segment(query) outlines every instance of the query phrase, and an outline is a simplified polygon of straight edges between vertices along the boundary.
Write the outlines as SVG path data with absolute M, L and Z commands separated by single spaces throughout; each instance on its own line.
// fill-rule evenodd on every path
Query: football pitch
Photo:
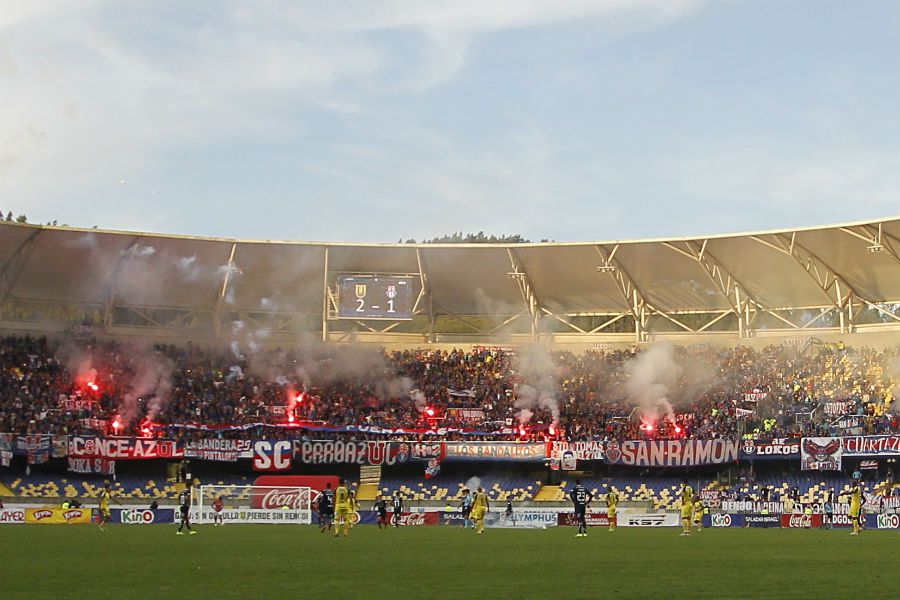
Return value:
M 487 599 L 522 598 L 745 598 L 786 599 L 856 597 L 861 598 L 900 598 L 900 535 L 895 531 L 867 531 L 854 538 L 847 530 L 715 529 L 681 538 L 676 529 L 620 529 L 613 533 L 595 527 L 587 538 L 575 539 L 573 528 L 550 528 L 546 530 L 488 530 L 482 536 L 455 526 L 409 527 L 383 531 L 371 526 L 356 526 L 348 539 L 336 539 L 311 527 L 238 525 L 198 527 L 198 536 L 176 536 L 174 526 L 111 526 L 104 534 L 94 526 L 20 526 L 0 528 L 0 599 L 67 598 L 365 598 L 427 599 L 471 597 Z

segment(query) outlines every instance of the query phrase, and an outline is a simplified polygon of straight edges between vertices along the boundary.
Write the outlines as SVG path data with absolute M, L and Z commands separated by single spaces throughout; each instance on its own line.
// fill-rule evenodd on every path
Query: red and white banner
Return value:
M 289 440 L 258 440 L 253 443 L 253 470 L 271 472 L 286 471 L 291 469 L 293 460 L 293 442 Z
M 183 458 L 183 452 L 177 445 L 175 441 L 167 440 L 154 440 L 139 438 L 121 437 L 117 438 L 109 437 L 92 437 L 72 436 L 69 441 L 68 452 L 69 457 L 76 458 L 103 458 L 111 460 L 123 460 L 173 458 Z

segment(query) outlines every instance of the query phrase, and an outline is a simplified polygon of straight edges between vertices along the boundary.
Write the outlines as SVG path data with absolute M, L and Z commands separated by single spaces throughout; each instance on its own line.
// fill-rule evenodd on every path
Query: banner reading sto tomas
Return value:
M 604 461 L 608 464 L 651 467 L 684 467 L 735 462 L 739 455 L 739 442 L 735 440 L 716 440 L 677 440 L 655 441 L 644 440 L 640 441 L 606 442 Z

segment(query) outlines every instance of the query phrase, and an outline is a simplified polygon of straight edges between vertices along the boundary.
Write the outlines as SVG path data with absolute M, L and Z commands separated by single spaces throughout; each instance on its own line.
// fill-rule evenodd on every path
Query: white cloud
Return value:
M 698 5 L 700 0 L 581 0 L 548 3 L 541 0 L 376 2 L 365 0 L 310 3 L 272 2 L 224 2 L 125 5 L 101 0 L 74 3 L 33 0 L 26 2 L 3 2 L 0 11 L 0 86 L 3 90 L 0 125 L 0 192 L 35 209 L 56 197 L 92 185 L 124 179 L 168 151 L 192 144 L 204 144 L 226 137 L 288 135 L 296 125 L 294 109 L 304 105 L 354 113 L 364 111 L 367 94 L 421 91 L 446 81 L 464 68 L 471 36 L 501 29 L 537 26 L 578 19 L 641 15 L 649 21 L 672 18 Z M 395 30 L 412 32 L 419 41 L 412 57 L 397 55 L 397 50 L 374 33 Z M 405 70 L 397 77 L 384 75 L 399 63 Z

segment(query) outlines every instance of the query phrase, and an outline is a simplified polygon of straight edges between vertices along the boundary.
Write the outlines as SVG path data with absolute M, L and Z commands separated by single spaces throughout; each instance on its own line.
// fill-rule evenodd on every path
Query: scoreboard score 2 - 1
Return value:
M 338 317 L 344 319 L 377 319 L 410 320 L 413 316 L 413 277 L 362 275 L 352 275 L 348 276 L 340 276 L 338 280 Z

